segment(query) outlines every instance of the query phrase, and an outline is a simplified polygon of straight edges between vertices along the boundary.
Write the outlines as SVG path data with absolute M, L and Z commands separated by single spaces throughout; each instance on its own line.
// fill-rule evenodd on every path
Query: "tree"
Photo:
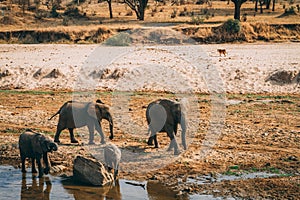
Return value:
M 112 6 L 112 0 L 103 0 L 106 1 L 108 4 L 110 19 L 114 18 L 113 17 Z M 98 3 L 102 3 L 104 1 L 102 0 L 98 0 Z
M 265 0 L 259 0 L 260 7 L 260 11 L 261 15 L 263 12 L 263 5 L 265 4 Z
M 114 18 L 113 17 L 112 8 L 112 0 L 106 0 L 108 4 L 110 16 L 110 19 Z
M 231 0 L 234 4 L 235 5 L 234 18 L 235 19 L 240 21 L 240 9 L 242 4 L 248 0 Z
M 136 13 L 137 19 L 141 20 L 145 20 L 144 19 L 145 10 L 147 6 L 148 0 L 124 0 L 125 3 Z
M 272 11 L 275 11 L 275 0 L 273 0 Z

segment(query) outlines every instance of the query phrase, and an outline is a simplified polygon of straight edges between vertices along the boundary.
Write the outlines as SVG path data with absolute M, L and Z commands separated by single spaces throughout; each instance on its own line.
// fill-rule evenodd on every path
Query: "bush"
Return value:
M 83 17 L 80 13 L 78 8 L 74 6 L 71 6 L 67 7 L 67 8 L 64 13 L 65 16 L 78 18 Z
M 202 16 L 192 16 L 191 21 L 192 24 L 198 25 L 204 22 L 205 18 Z
M 103 44 L 109 46 L 128 46 L 132 43 L 132 39 L 130 37 L 128 33 L 120 33 L 106 40 Z
M 225 29 L 227 33 L 234 34 L 239 33 L 241 29 L 240 22 L 239 20 L 230 19 L 226 21 L 223 25 L 223 26 Z
M 285 14 L 296 14 L 295 8 L 296 7 L 292 6 L 286 9 L 285 10 Z
M 51 17 L 55 18 L 59 16 L 59 13 L 57 11 L 57 7 L 54 5 L 51 9 L 51 13 L 50 11 Z

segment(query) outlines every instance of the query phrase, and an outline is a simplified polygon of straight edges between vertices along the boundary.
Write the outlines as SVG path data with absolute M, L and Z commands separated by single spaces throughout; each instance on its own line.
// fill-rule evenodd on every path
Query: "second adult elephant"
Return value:
M 181 134 L 182 144 L 185 150 L 187 148 L 185 135 L 186 133 L 186 120 L 184 111 L 182 105 L 178 102 L 173 101 L 166 99 L 159 99 L 149 104 L 146 111 L 146 116 L 149 127 L 149 131 L 152 133 L 148 140 L 148 145 L 152 145 L 154 139 L 155 147 L 158 148 L 157 136 L 157 132 L 166 132 L 171 141 L 168 150 L 174 149 L 174 154 L 176 155 L 180 153 L 177 142 L 175 136 L 177 134 L 178 124 L 182 125 L 181 126 L 182 132 Z
M 102 130 L 101 123 L 102 119 L 106 119 L 109 123 L 110 133 L 110 139 L 113 139 L 113 122 L 111 114 L 108 106 L 99 101 L 95 102 L 84 102 L 68 101 L 60 108 L 58 112 L 53 115 L 49 120 L 50 120 L 59 113 L 59 119 L 55 136 L 54 141 L 58 143 L 60 142 L 59 138 L 61 131 L 67 128 L 70 134 L 71 143 L 78 143 L 74 136 L 73 130 L 80 127 L 87 126 L 89 131 L 89 144 L 94 144 L 94 128 L 99 132 L 101 139 L 101 143 L 104 144 L 105 140 L 104 134 Z

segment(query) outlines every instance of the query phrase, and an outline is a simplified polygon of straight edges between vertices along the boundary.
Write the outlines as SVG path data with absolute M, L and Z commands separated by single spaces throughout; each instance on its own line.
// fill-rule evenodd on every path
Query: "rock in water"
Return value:
M 97 161 L 93 159 L 86 158 L 81 156 L 77 156 L 74 161 L 73 170 L 73 178 L 78 181 L 82 182 L 89 185 L 99 186 L 103 186 L 114 181 L 114 179 L 113 174 L 107 171 L 102 163 Z

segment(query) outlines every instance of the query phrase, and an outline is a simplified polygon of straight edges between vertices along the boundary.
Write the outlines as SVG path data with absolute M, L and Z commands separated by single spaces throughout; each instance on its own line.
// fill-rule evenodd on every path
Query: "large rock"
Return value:
M 89 159 L 81 156 L 77 156 L 74 161 L 73 170 L 73 178 L 78 181 L 82 182 L 89 185 L 102 186 L 103 186 L 114 181 L 114 179 L 113 174 L 108 172 L 102 163 L 97 161 L 93 159 Z
M 286 84 L 297 83 L 298 85 L 300 78 L 300 72 L 296 70 L 289 70 L 291 71 L 286 70 L 282 70 L 280 71 L 276 71 L 270 75 L 267 79 L 267 81 L 271 81 L 272 83 L 282 85 Z

